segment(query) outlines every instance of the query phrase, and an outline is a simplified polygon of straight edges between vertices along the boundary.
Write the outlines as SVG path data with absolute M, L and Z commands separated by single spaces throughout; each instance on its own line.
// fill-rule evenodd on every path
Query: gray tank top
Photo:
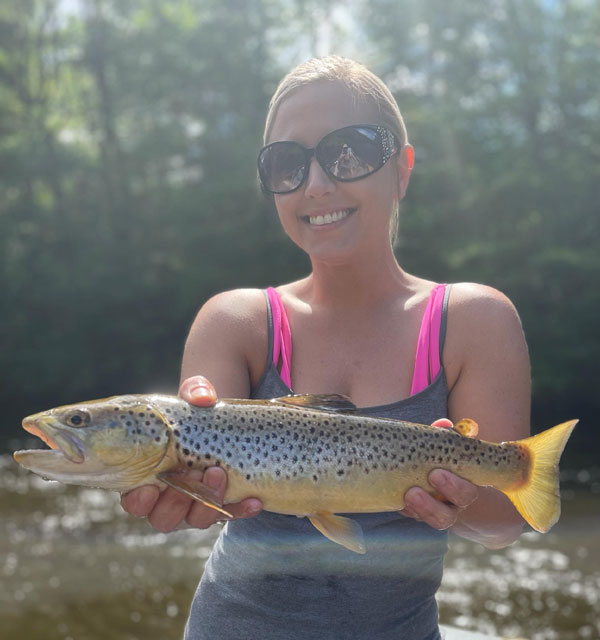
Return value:
M 359 555 L 329 541 L 305 518 L 262 512 L 257 517 L 229 522 L 223 529 L 214 547 L 193 600 L 185 632 L 185 640 L 373 640 L 440 640 L 435 594 L 441 583 L 444 555 L 447 549 L 447 534 L 395 512 L 349 515 L 363 527 L 368 553 Z M 420 393 L 391 404 L 360 409 L 365 415 L 411 421 L 428 424 L 447 415 L 447 385 L 443 366 L 435 380 Z M 251 397 L 259 399 L 277 397 L 293 393 L 282 380 L 273 362 L 273 326 L 270 306 L 267 299 L 269 348 L 266 368 Z M 448 286 L 444 300 L 440 338 L 440 355 L 444 343 L 447 313 Z

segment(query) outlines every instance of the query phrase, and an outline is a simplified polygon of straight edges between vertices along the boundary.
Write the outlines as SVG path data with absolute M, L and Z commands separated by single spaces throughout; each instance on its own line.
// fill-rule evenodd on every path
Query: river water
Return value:
M 180 640 L 193 592 L 219 527 L 206 531 L 180 531 L 169 534 L 156 533 L 146 522 L 123 513 L 116 493 L 49 483 L 19 468 L 9 456 L 0 456 L 0 640 Z M 563 516 L 551 532 L 545 535 L 529 531 L 507 550 L 491 551 L 453 536 L 439 598 L 441 622 L 465 629 L 533 640 L 600 640 L 600 467 L 561 473 Z

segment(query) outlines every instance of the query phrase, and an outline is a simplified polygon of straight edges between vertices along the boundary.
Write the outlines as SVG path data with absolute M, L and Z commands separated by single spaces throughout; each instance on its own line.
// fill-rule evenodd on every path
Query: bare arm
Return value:
M 216 402 L 218 397 L 249 397 L 252 378 L 256 378 L 263 366 L 266 352 L 266 325 L 264 296 L 260 291 L 239 291 L 222 293 L 208 301 L 199 312 L 189 332 L 184 351 L 179 395 L 187 401 L 198 406 L 210 406 Z M 223 517 L 218 512 L 190 499 L 172 488 L 165 489 L 161 494 L 156 486 L 145 486 L 125 494 L 121 501 L 123 508 L 134 515 L 148 518 L 151 525 L 164 532 L 180 527 L 185 520 L 190 527 L 207 528 Z M 222 502 L 227 487 L 227 476 L 221 468 L 212 467 L 203 474 L 198 471 L 186 471 L 189 481 L 203 483 L 218 491 Z M 261 502 L 253 497 L 236 504 L 231 504 L 226 508 L 236 518 L 249 517 L 257 514 L 262 508 Z
M 480 427 L 479 438 L 496 442 L 519 439 L 529 436 L 530 398 L 530 373 L 528 353 L 521 325 L 515 309 L 507 298 L 495 290 L 478 285 L 463 284 L 453 286 L 451 306 L 448 318 L 448 339 L 444 354 L 444 361 L 451 387 L 449 398 L 449 415 L 454 422 L 468 416 L 478 422 Z M 450 529 L 458 535 L 478 542 L 490 548 L 500 548 L 513 542 L 521 533 L 523 520 L 506 496 L 493 488 L 479 487 L 447 471 L 435 470 L 430 474 L 430 481 L 445 498 L 448 504 L 436 500 L 419 488 L 412 488 L 406 493 L 407 506 L 406 515 L 418 518 L 439 529 Z

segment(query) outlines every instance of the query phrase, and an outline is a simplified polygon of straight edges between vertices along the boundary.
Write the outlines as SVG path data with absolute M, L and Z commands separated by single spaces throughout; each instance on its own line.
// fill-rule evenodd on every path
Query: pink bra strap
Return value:
M 280 375 L 284 383 L 291 389 L 291 361 L 292 351 L 291 332 L 284 306 L 278 293 L 274 288 L 268 287 L 267 292 L 271 308 L 273 331 L 273 363 L 277 368 L 281 359 L 281 366 Z
M 414 371 L 411 390 L 411 395 L 418 393 L 426 388 L 436 377 L 441 369 L 440 356 L 440 332 L 444 297 L 447 284 L 438 284 L 432 291 L 423 317 L 417 344 Z

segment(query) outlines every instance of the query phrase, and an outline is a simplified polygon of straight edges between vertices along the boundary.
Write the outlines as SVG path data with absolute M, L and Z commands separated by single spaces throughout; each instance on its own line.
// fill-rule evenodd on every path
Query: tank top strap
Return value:
M 270 286 L 266 291 L 270 309 L 270 313 L 272 321 L 272 359 L 273 363 L 280 373 L 281 378 L 286 385 L 291 388 L 291 361 L 292 351 L 291 332 L 285 308 L 277 291 Z M 271 336 L 268 341 L 271 342 Z
M 445 284 L 438 284 L 433 289 L 423 316 L 417 344 L 413 377 L 410 395 L 414 395 L 424 390 L 439 374 L 441 367 L 441 356 L 445 337 L 447 302 L 450 287 Z

